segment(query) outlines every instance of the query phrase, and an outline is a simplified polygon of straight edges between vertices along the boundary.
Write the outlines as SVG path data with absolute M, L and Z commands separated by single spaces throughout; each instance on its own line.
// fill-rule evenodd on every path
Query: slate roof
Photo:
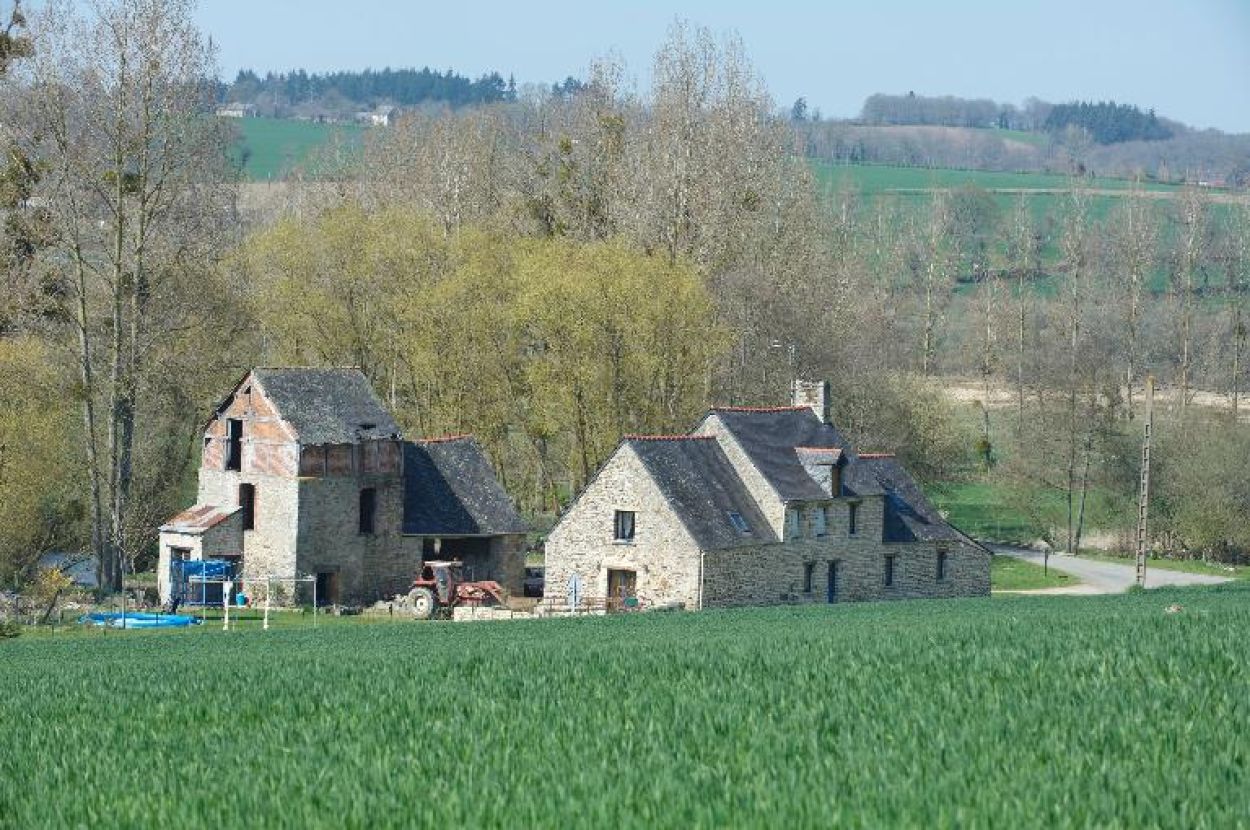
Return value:
M 281 416 L 294 427 L 301 443 L 308 445 L 353 443 L 363 440 L 401 437 L 400 428 L 378 398 L 366 376 L 357 368 L 255 368 L 252 374 Z
M 943 519 L 915 481 L 892 455 L 864 455 L 857 463 L 860 475 L 874 478 L 885 492 L 884 542 L 940 541 L 947 540 L 978 544 Z
M 805 470 L 795 449 L 839 448 L 853 463 L 855 456 L 854 451 L 834 426 L 823 422 L 809 406 L 797 407 L 751 408 L 720 407 L 712 409 L 708 416 L 715 414 L 737 441 L 754 465 L 777 492 L 781 499 L 801 501 L 828 499 L 829 495 Z
M 160 531 L 164 531 L 196 535 L 201 534 L 214 527 L 241 510 L 240 506 L 225 506 L 197 504 L 177 514 L 160 527 Z
M 779 541 L 765 517 L 715 438 L 710 436 L 630 436 L 625 442 L 637 455 L 701 549 L 712 550 Z M 730 513 L 737 513 L 746 521 L 751 533 L 741 533 L 730 518 Z
M 403 533 L 409 535 L 447 536 L 525 533 L 528 529 L 497 479 L 489 459 L 471 436 L 452 436 L 446 438 L 404 443 L 404 502 Z

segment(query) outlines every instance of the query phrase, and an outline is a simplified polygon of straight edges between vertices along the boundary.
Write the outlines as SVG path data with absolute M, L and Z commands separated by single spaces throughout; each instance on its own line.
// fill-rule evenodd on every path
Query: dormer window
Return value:
M 738 531 L 743 534 L 749 534 L 751 531 L 750 526 L 741 514 L 737 512 L 729 511 L 728 516 L 731 522 Z
M 796 539 L 800 537 L 800 523 L 799 510 L 796 508 L 789 508 L 786 512 L 786 536 L 790 539 Z

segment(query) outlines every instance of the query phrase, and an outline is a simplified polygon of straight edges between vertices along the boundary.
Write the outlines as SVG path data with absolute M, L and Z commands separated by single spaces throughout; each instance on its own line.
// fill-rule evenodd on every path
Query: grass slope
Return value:
M 991 588 L 996 591 L 1011 591 L 1045 589 L 1070 586 L 1079 584 L 1080 580 L 1066 574 L 1013 557 L 996 555 L 992 558 L 991 577 Z
M 10 725 L 0 757 L 0 824 L 16 827 L 113 826 L 728 826 L 1233 827 L 1250 815 L 1250 697 L 1250 584 L 1165 591 L 1100 598 L 1025 598 L 751 610 L 520 623 L 339 625 L 326 628 L 228 634 L 212 630 L 0 641 L 0 721 Z M 1178 615 L 1163 612 L 1172 601 L 1185 605 Z
M 233 154 L 236 161 L 244 161 L 243 172 L 246 178 L 255 181 L 277 180 L 285 176 L 309 160 L 315 151 L 327 145 L 336 138 L 357 149 L 363 140 L 364 126 L 352 124 L 325 124 L 289 119 L 245 118 L 229 120 L 238 127 L 238 137 Z

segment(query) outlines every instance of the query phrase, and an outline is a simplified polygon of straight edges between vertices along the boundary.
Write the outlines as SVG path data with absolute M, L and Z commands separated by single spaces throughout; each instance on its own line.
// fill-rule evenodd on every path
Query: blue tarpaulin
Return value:
M 224 582 L 233 579 L 235 574 L 235 564 L 229 561 L 208 559 L 210 560 L 178 560 L 171 562 L 171 596 L 182 604 L 193 605 L 217 605 L 222 603 Z

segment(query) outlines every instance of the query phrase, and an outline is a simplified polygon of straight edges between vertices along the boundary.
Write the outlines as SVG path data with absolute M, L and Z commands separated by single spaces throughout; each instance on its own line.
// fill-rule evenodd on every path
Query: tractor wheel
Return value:
M 434 616 L 437 606 L 434 594 L 429 588 L 419 587 L 411 591 L 408 598 L 415 619 L 430 619 Z

